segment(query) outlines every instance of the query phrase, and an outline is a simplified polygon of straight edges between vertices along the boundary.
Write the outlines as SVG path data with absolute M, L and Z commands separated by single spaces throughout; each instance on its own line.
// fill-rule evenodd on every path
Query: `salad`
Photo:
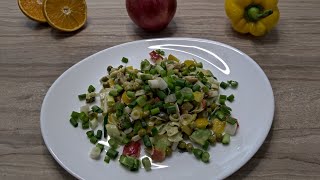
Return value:
M 98 93 L 93 85 L 89 85 L 88 92 L 78 96 L 79 100 L 86 101 L 86 105 L 82 106 L 79 112 L 72 111 L 70 122 L 76 128 L 80 122 L 83 129 L 88 129 L 86 134 L 91 143 L 95 145 L 89 154 L 91 158 L 98 159 L 107 144 L 108 149 L 104 158 L 105 163 L 118 158 L 121 165 L 132 171 L 139 171 L 141 162 L 146 171 L 151 170 L 151 162 L 161 162 L 177 151 L 181 153 L 188 152 L 206 164 L 210 161 L 209 147 L 215 143 L 230 144 L 230 136 L 234 136 L 239 125 L 237 119 L 231 116 L 232 109 L 225 104 L 234 102 L 234 95 L 223 95 L 218 93 L 220 88 L 237 88 L 238 82 L 232 80 L 220 83 L 211 71 L 204 69 L 202 63 L 195 60 L 189 60 L 181 61 L 173 55 L 165 56 L 165 52 L 161 50 L 150 51 L 150 59 L 141 60 L 140 70 L 130 66 L 108 67 L 106 75 L 100 79 L 102 88 Z M 148 156 L 140 158 L 141 147 L 143 148 Z M 124 146 L 120 158 L 118 149 L 120 145 Z M 126 64 L 129 60 L 124 57 L 121 61 Z M 104 125 L 99 130 L 99 124 Z

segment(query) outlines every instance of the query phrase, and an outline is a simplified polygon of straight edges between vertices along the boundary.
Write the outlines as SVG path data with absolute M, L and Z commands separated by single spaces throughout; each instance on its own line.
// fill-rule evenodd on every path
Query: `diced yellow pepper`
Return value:
M 180 60 L 176 57 L 171 54 L 168 56 L 168 60 L 173 61 L 179 62 Z
M 109 113 L 108 118 L 108 124 L 116 124 L 116 116 L 113 114 Z
M 191 66 L 192 65 L 196 65 L 194 60 L 185 60 L 184 63 L 186 66 L 187 67 Z
M 209 123 L 207 118 L 199 118 L 195 120 L 195 124 L 197 128 L 201 129 L 205 129 L 206 127 Z
M 127 66 L 126 69 L 129 70 L 133 70 L 133 66 Z
M 212 130 L 215 134 L 219 133 L 223 133 L 225 128 L 225 121 L 221 121 L 218 119 L 216 117 L 213 121 L 213 125 Z
M 194 99 L 195 101 L 200 103 L 203 99 L 204 97 L 204 93 L 198 92 L 199 91 L 193 93 L 194 96 Z
M 121 98 L 122 102 L 126 104 L 127 105 L 129 105 L 131 103 L 131 99 L 127 96 L 126 90 L 122 95 Z
M 114 86 L 114 82 L 113 79 L 109 79 L 108 82 L 111 88 L 112 87 Z

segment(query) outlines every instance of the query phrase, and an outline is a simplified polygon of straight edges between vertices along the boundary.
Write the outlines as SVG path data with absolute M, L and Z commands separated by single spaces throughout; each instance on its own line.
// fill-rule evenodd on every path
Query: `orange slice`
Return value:
M 43 5 L 43 9 L 44 15 L 50 25 L 55 28 L 62 31 L 66 31 L 69 32 L 77 30 L 84 26 L 86 22 L 87 16 L 87 8 L 85 0 L 45 0 Z
M 18 5 L 20 9 L 25 15 L 31 19 L 42 23 L 46 22 L 46 20 L 43 14 L 43 4 L 42 0 L 18 0 Z

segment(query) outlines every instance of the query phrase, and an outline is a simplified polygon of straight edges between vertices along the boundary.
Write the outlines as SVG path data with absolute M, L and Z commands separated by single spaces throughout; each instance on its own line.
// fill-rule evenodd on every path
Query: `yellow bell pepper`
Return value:
M 215 134 L 219 133 L 223 133 L 225 128 L 225 121 L 221 121 L 218 119 L 216 117 L 213 121 L 213 125 L 212 130 Z
M 126 104 L 127 105 L 129 105 L 131 103 L 131 99 L 127 96 L 126 90 L 122 95 L 121 98 L 122 102 Z
M 192 65 L 196 65 L 194 60 L 185 60 L 184 63 L 186 66 L 187 67 L 191 66 Z
M 197 102 L 202 102 L 202 101 L 204 97 L 204 93 L 196 91 L 196 92 L 193 93 L 194 97 L 194 100 Z
M 233 27 L 235 31 L 242 33 L 249 33 L 255 36 L 262 36 L 269 32 L 272 28 L 276 26 L 279 20 L 280 14 L 279 10 L 277 6 L 279 0 L 225 0 L 225 10 L 227 15 L 230 19 Z
M 170 61 L 174 61 L 179 62 L 179 59 L 171 54 L 168 56 L 168 60 Z
M 209 123 L 207 118 L 199 118 L 195 120 L 195 124 L 197 128 L 201 129 L 205 129 L 206 127 Z

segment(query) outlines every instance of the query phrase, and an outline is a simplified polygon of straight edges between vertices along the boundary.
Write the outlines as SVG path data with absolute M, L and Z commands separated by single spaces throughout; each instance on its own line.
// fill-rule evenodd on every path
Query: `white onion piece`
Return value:
M 233 124 L 233 125 L 229 123 L 226 123 L 225 130 L 224 129 L 225 133 L 226 133 L 233 136 L 234 135 L 235 135 L 237 128 L 237 123 Z
M 124 111 L 128 114 L 130 114 L 132 111 L 133 110 L 129 107 L 127 105 L 124 109 Z
M 160 90 L 164 90 L 168 88 L 168 86 L 166 82 L 161 78 L 158 78 L 160 86 L 159 84 L 160 88 Z
M 93 147 L 90 153 L 90 157 L 93 159 L 98 159 L 100 156 L 101 151 L 100 148 L 96 147 Z
M 98 123 L 97 119 L 92 119 L 94 120 L 90 120 L 89 124 L 92 130 L 96 129 L 98 127 Z
M 90 109 L 89 110 L 89 105 L 85 105 L 80 107 L 80 112 L 83 112 L 87 114 L 88 116 L 88 113 Z
M 133 129 L 131 127 L 123 131 L 126 135 L 127 134 L 131 133 Z
M 171 147 L 172 151 L 175 151 L 177 149 L 178 143 L 179 142 L 174 142 Z
M 136 142 L 137 141 L 141 139 L 142 138 L 138 135 L 134 136 L 133 136 L 131 140 Z
M 176 97 L 175 94 L 171 94 L 167 96 L 164 101 L 166 102 L 164 103 L 168 103 L 175 102 L 176 101 Z

